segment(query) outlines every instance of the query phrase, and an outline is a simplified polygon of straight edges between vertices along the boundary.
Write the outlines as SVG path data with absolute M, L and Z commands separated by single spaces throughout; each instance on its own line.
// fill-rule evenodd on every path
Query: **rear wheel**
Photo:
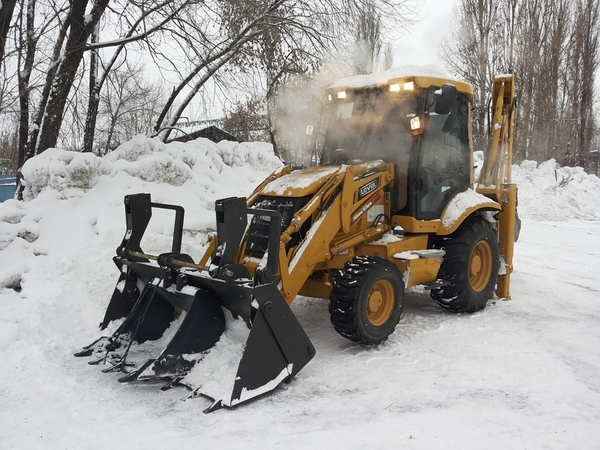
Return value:
M 474 312 L 485 308 L 488 299 L 492 297 L 497 280 L 500 260 L 498 244 L 495 233 L 490 223 L 481 218 L 477 220 L 470 220 L 466 222 L 453 234 L 442 238 L 434 246 L 445 250 L 445 255 L 440 271 L 439 277 L 451 283 L 447 286 L 432 290 L 431 295 L 436 302 L 446 309 L 456 312 Z
M 332 323 L 336 331 L 346 338 L 355 342 L 365 344 L 378 344 L 389 336 L 394 330 L 400 318 L 403 306 L 404 288 L 402 277 L 397 267 L 389 261 L 380 258 L 363 256 L 354 258 L 352 262 L 346 263 L 344 269 L 334 276 L 329 309 Z

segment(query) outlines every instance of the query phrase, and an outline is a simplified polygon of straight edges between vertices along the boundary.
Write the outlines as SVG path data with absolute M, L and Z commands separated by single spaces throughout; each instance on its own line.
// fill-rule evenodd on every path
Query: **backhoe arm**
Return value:
M 493 83 L 492 112 L 493 111 L 492 136 L 489 148 L 485 155 L 484 164 L 480 174 L 477 191 L 491 198 L 502 205 L 502 210 L 497 217 L 498 223 L 498 236 L 501 256 L 504 261 L 504 268 L 499 275 L 497 289 L 497 297 L 510 300 L 510 275 L 513 269 L 512 264 L 517 216 L 516 212 L 517 204 L 517 186 L 511 182 L 512 149 L 516 125 L 516 109 L 514 99 L 514 74 L 495 76 Z

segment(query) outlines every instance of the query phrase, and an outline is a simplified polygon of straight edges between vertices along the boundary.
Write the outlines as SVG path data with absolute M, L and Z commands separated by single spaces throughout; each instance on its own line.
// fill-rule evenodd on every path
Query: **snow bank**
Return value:
M 110 260 L 125 231 L 123 196 L 139 192 L 150 192 L 154 201 L 182 205 L 186 210 L 185 226 L 190 254 L 197 254 L 204 242 L 206 230 L 214 228 L 214 203 L 217 198 L 247 195 L 270 173 L 283 165 L 274 155 L 271 145 L 263 143 L 239 143 L 224 141 L 216 144 L 206 139 L 200 139 L 190 142 L 165 144 L 155 139 L 137 136 L 101 159 L 93 154 L 50 149 L 31 159 L 23 166 L 24 186 L 24 202 L 9 200 L 0 205 L 0 287 L 20 288 L 25 273 L 43 261 L 38 256 L 48 255 L 51 261 L 68 255 L 72 257 L 97 246 L 101 248 L 102 256 Z M 146 237 L 151 251 L 160 246 L 164 250 L 172 229 L 172 217 L 167 214 L 161 216 L 159 212 L 154 215 Z
M 519 191 L 519 213 L 521 217 L 539 220 L 554 220 L 561 221 L 569 219 L 600 219 L 600 178 L 594 175 L 589 175 L 580 167 L 561 167 L 552 159 L 538 165 L 535 161 L 525 161 L 519 166 L 514 166 L 512 173 L 513 182 L 517 184 Z
M 95 186 L 101 176 L 114 178 L 123 173 L 142 181 L 165 184 L 178 187 L 190 180 L 198 187 L 208 190 L 213 186 L 220 184 L 219 179 L 228 174 L 227 170 L 233 168 L 243 169 L 252 179 L 255 172 L 273 171 L 282 164 L 274 155 L 269 144 L 259 143 L 237 143 L 225 141 L 216 144 L 206 139 L 199 139 L 193 142 L 164 144 L 160 141 L 138 135 L 101 159 L 90 153 L 71 152 L 57 149 L 50 149 L 27 162 L 23 168 L 25 190 L 24 195 L 25 200 L 33 200 L 46 186 L 61 192 L 72 188 L 81 189 L 89 189 Z
M 600 178 L 592 174 L 588 174 L 580 167 L 562 167 L 552 159 L 539 164 L 535 161 L 526 160 L 519 165 L 512 165 L 512 182 L 518 185 L 518 211 L 521 218 L 536 220 L 562 221 L 571 219 L 595 220 L 600 219 Z M 483 164 L 483 152 L 479 151 L 474 153 L 475 179 L 479 177 L 479 172 Z

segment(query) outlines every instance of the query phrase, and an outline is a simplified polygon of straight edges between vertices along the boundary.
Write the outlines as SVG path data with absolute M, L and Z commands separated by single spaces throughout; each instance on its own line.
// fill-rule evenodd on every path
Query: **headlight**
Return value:
M 415 131 L 420 129 L 421 127 L 420 117 L 418 116 L 414 116 L 410 121 L 410 126 L 412 131 Z

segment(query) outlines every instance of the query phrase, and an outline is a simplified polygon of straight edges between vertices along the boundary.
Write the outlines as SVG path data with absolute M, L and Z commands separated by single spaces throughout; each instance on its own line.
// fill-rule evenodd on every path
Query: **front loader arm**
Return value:
M 375 204 L 385 204 L 386 198 L 384 191 L 393 180 L 393 165 L 379 161 L 375 162 L 341 167 L 314 195 L 306 205 L 295 214 L 289 226 L 282 234 L 279 251 L 280 289 L 289 305 L 301 289 L 318 264 L 327 262 L 342 251 L 335 241 L 336 235 L 342 231 L 345 241 L 351 238 L 354 245 L 379 238 L 388 229 L 388 225 L 383 222 L 374 227 L 370 224 L 352 228 L 367 212 Z M 294 250 L 286 251 L 286 243 L 290 241 L 292 234 L 297 232 L 309 218 L 312 222 L 306 235 Z M 385 212 L 389 215 L 389 204 Z
M 263 180 L 260 185 L 255 188 L 252 194 L 248 197 L 247 202 L 247 206 L 250 207 L 254 205 L 258 197 L 266 185 L 271 182 L 285 175 L 286 175 L 292 172 L 291 166 L 287 165 L 276 170 Z

